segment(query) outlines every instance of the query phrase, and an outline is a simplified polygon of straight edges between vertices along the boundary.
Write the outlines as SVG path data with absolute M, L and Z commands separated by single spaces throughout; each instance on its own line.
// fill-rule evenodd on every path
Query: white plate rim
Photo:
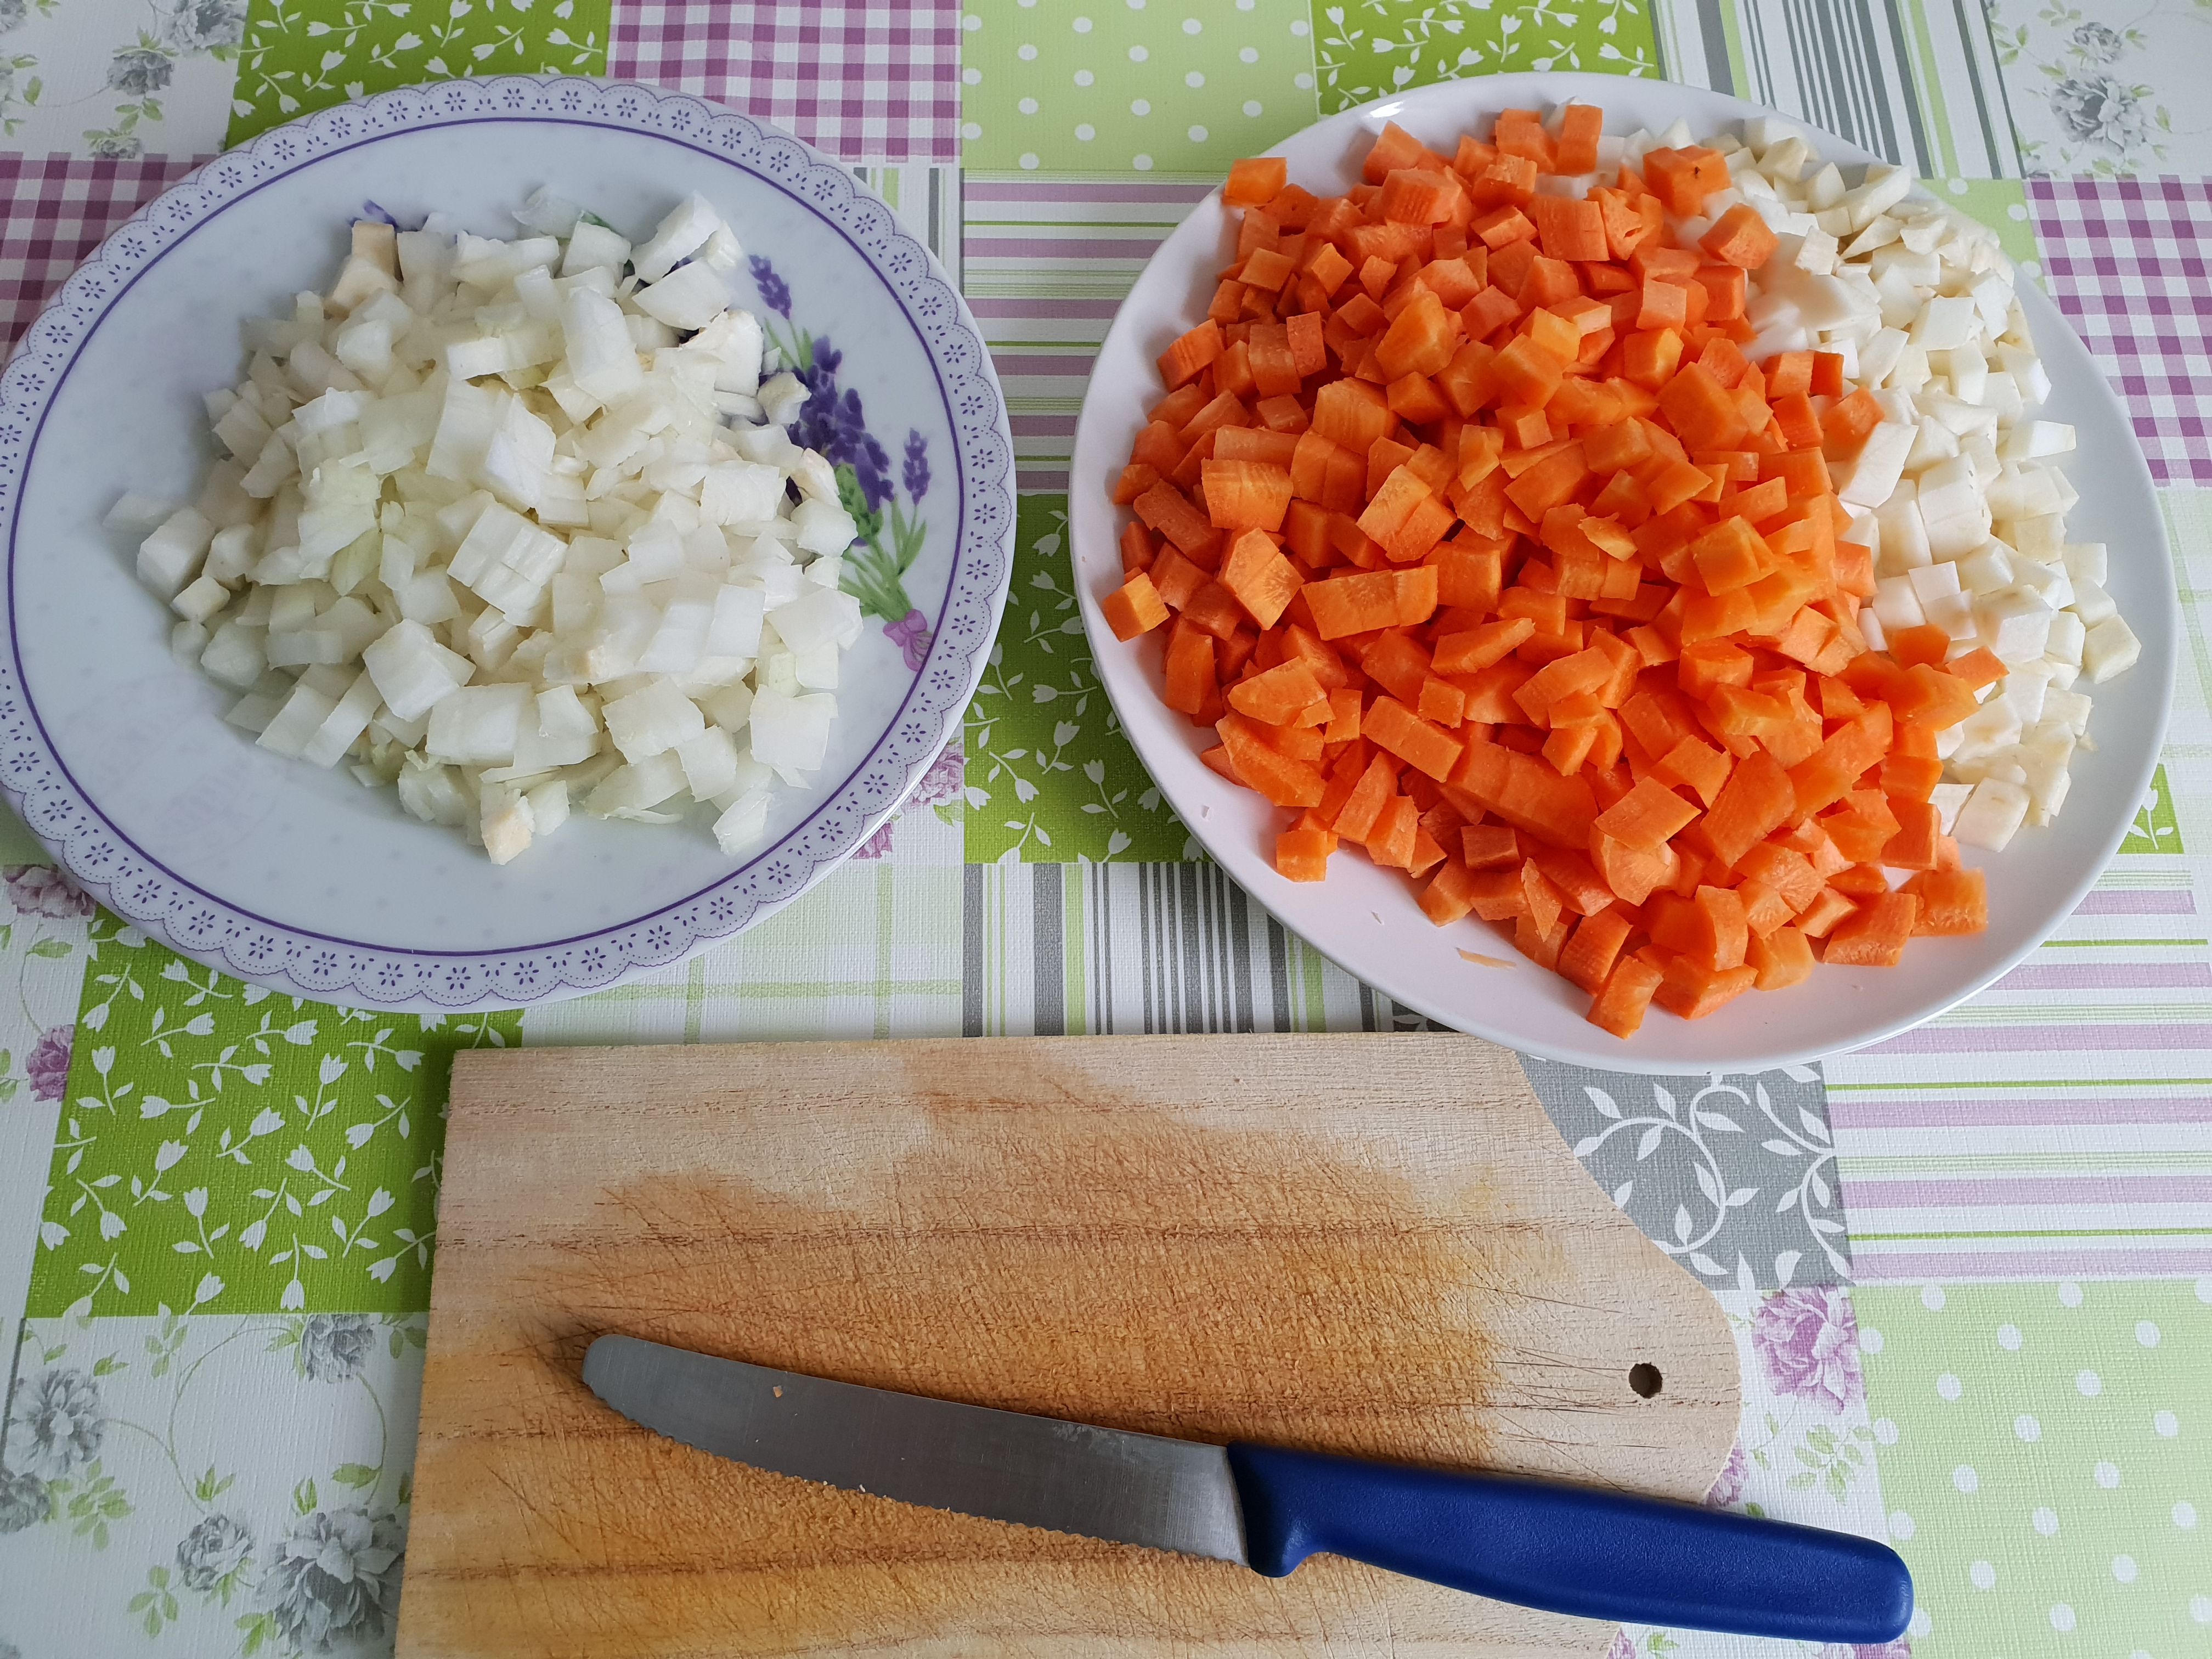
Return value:
M 1131 430 L 1125 420 L 1103 415 L 1102 389 L 1152 359 L 1133 337 L 1153 324 L 1146 291 L 1171 284 L 1178 260 L 1223 236 L 1217 186 L 1153 253 L 1103 341 L 1077 428 L 1068 483 L 1071 548 L 1085 628 L 1115 715 L 1155 781 L 1204 849 L 1271 915 L 1342 968 L 1429 1018 L 1546 1059 L 1611 1072 L 1694 1075 L 1795 1066 L 1886 1040 L 1924 1024 L 1981 991 L 2027 957 L 2093 887 L 2126 836 L 2160 757 L 2178 647 L 2178 594 L 2154 483 L 2126 411 L 2063 314 L 2032 281 L 2018 284 L 2046 362 L 2055 343 L 2071 349 L 2091 371 L 2079 391 L 2089 407 L 2071 410 L 2124 435 L 2127 477 L 2113 487 L 2145 501 L 2158 545 L 2142 550 L 2141 581 L 2154 603 L 2130 605 L 2124 612 L 2143 643 L 2143 660 L 2132 673 L 2156 678 L 2155 711 L 2125 733 L 2132 760 L 2097 853 L 2052 899 L 2046 919 L 1921 1007 L 1811 1040 L 1787 1033 L 1716 1042 L 1691 1057 L 1655 1054 L 1590 1027 L 1548 1019 L 1536 1030 L 1448 999 L 1325 915 L 1317 927 L 1297 885 L 1280 880 L 1243 826 L 1253 799 L 1199 763 L 1196 730 L 1176 717 L 1188 737 L 1177 751 L 1148 753 L 1141 735 L 1159 726 L 1158 696 L 1134 651 L 1114 637 L 1097 602 L 1119 580 L 1118 523 L 1103 488 L 1126 457 Z M 1401 115 L 1410 125 L 1456 110 L 1461 122 L 1504 107 L 1542 107 L 1567 100 L 1618 105 L 1625 90 L 1674 95 L 1698 131 L 1761 115 L 1786 121 L 1814 139 L 1824 156 L 1849 167 L 1883 159 L 1800 118 L 1705 88 L 1584 72 L 1537 72 L 1474 77 L 1409 89 L 1325 118 L 1261 153 L 1348 154 L 1354 139 Z M 1395 884 L 1412 921 L 1428 927 L 1402 879 Z M 2068 811 L 2087 809 L 2078 791 Z
M 594 991 L 670 963 L 773 915 L 822 879 L 882 827 L 957 733 L 965 707 L 984 671 L 1011 576 L 1015 517 L 1012 434 L 1004 398 L 978 325 L 944 268 L 850 169 L 791 136 L 698 98 L 634 82 L 524 74 L 405 88 L 305 115 L 197 168 L 132 215 L 70 276 L 27 331 L 0 378 L 0 549 L 8 567 L 0 590 L 0 792 L 72 877 L 112 909 L 194 960 L 277 990 L 339 1005 L 429 1012 L 515 1006 Z M 173 246 L 227 204 L 328 155 L 405 131 L 536 119 L 607 126 L 678 143 L 749 173 L 826 221 L 884 279 L 938 372 L 953 439 L 960 512 L 943 614 L 907 696 L 870 752 L 789 832 L 706 887 L 624 922 L 539 944 L 482 951 L 410 951 L 349 941 L 268 921 L 246 904 L 185 883 L 110 824 L 76 784 L 41 726 L 21 668 L 14 596 L 17 509 L 43 418 L 81 348 L 119 297 Z

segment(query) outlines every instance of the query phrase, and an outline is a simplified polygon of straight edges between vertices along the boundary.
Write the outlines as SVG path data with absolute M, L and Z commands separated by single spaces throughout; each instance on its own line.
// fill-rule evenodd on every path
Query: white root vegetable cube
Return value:
M 791 516 L 798 530 L 798 544 L 803 550 L 816 554 L 842 554 L 858 538 L 858 529 L 851 517 L 837 503 L 811 498 L 801 503 Z
M 584 810 L 593 816 L 605 817 L 617 813 L 650 810 L 684 790 L 684 769 L 672 750 L 618 768 L 592 789 L 584 802 Z
M 749 658 L 757 655 L 767 596 L 761 589 L 727 584 L 716 590 L 706 644 L 708 655 Z
M 477 477 L 484 485 L 526 507 L 535 507 L 543 499 L 554 455 L 556 438 L 550 425 L 531 412 L 520 398 L 509 398 L 499 424 L 489 439 Z
M 556 778 L 537 785 L 525 793 L 524 798 L 532 812 L 534 838 L 541 838 L 552 833 L 567 822 L 570 815 L 568 787 L 566 779 Z
M 536 701 L 538 734 L 550 739 L 592 737 L 600 728 L 597 716 L 583 704 L 573 685 L 558 685 L 538 695 Z
M 720 216 L 702 195 L 693 191 L 663 218 L 651 238 L 635 251 L 631 262 L 641 283 L 659 282 L 682 259 L 701 249 L 715 232 L 726 228 Z
M 863 623 L 857 599 L 836 588 L 809 586 L 797 598 L 772 612 L 776 633 L 787 647 L 796 652 L 810 651 L 826 645 L 842 647 L 857 640 Z
M 2045 659 L 2079 669 L 2086 639 L 2087 628 L 2078 612 L 2065 609 L 2054 615 L 2045 645 Z
M 2057 455 L 2073 452 L 2076 446 L 2075 429 L 2069 424 L 2038 419 L 2015 422 L 2001 452 L 2004 459 L 2018 460 Z
M 269 666 L 264 646 L 265 630 L 234 620 L 224 622 L 214 633 L 200 656 L 201 669 L 219 684 L 240 691 L 251 690 Z
M 571 277 L 591 269 L 605 269 L 618 274 L 630 255 L 630 243 L 608 227 L 579 220 L 571 234 L 561 269 L 562 277 Z
M 472 479 L 481 466 L 486 449 L 497 429 L 508 394 L 500 386 L 478 386 L 455 379 L 447 384 L 426 467 L 431 476 L 462 481 Z
M 645 313 L 674 328 L 689 331 L 700 329 L 726 308 L 730 300 L 720 271 L 702 260 L 694 260 L 638 291 L 634 301 Z
M 303 683 L 295 684 L 279 709 L 257 738 L 258 744 L 289 758 L 298 758 L 337 706 L 335 701 Z
M 2031 803 L 2027 790 L 2022 785 L 1996 777 L 1987 777 L 1976 783 L 1965 802 L 1959 807 L 1950 832 L 1962 843 L 2001 852 L 2023 823 Z
M 1972 596 L 1960 592 L 1948 592 L 1923 600 L 1923 611 L 1928 623 L 1942 629 L 1954 642 L 1976 638 L 1977 626 Z
M 698 708 L 672 680 L 662 677 L 636 692 L 605 703 L 601 714 L 609 734 L 627 761 L 634 764 L 666 753 L 705 730 L 705 720 Z
M 1916 437 L 1916 427 L 1885 420 L 1876 424 L 1856 458 L 1842 470 L 1847 473 L 1838 486 L 1838 497 L 1850 506 L 1880 507 L 1896 489 Z
M 359 674 L 303 748 L 300 758 L 316 765 L 330 767 L 340 760 L 368 726 L 381 700 L 372 677 L 365 671 Z
M 433 758 L 461 765 L 503 765 L 513 760 L 524 709 L 531 704 L 530 687 L 518 684 L 459 686 L 432 707 L 426 738 L 427 750 Z
M 1966 590 L 1978 594 L 1991 592 L 2016 580 L 2010 554 L 2002 543 L 1992 538 L 1954 562 L 1959 584 Z
M 222 608 L 230 598 L 228 591 L 211 575 L 204 573 L 176 594 L 171 602 L 172 609 L 186 620 L 196 623 L 204 622 Z
M 640 388 L 644 378 L 625 314 L 615 301 L 583 288 L 571 288 L 563 302 L 562 322 L 570 374 L 577 388 L 604 404 L 611 404 Z
M 2103 542 L 2085 544 L 2063 544 L 2061 550 L 2061 559 L 2069 576 L 2077 585 L 2085 581 L 2102 585 L 2109 580 L 2107 547 Z
M 2055 564 L 2044 564 L 2023 558 L 2012 561 L 2013 577 L 2018 583 L 2033 589 L 2053 611 L 2062 611 L 2073 602 L 2074 592 L 2072 582 L 2063 568 Z
M 1929 802 L 1938 812 L 1939 832 L 1947 835 L 1953 834 L 1958 811 L 1971 794 L 1974 786 L 1964 783 L 1943 782 L 1936 785 L 1931 793 Z
M 1978 331 L 1977 308 L 1971 296 L 1932 296 L 1923 306 L 1910 331 L 1912 342 L 1928 350 L 1947 350 L 1969 343 Z
M 140 543 L 137 557 L 137 577 L 165 601 L 173 599 L 192 578 L 208 551 L 216 527 L 195 508 L 187 507 L 176 509 Z
M 1958 752 L 1962 758 L 1982 755 L 2016 742 L 2023 728 L 2020 712 L 2007 698 L 1994 696 L 1958 725 L 1961 740 Z
M 1915 487 L 1903 484 L 1877 509 L 1876 518 L 1880 529 L 1878 568 L 1882 574 L 1897 574 L 1930 562 L 1930 553 Z
M 404 810 L 425 823 L 452 827 L 462 825 L 468 817 L 471 805 L 462 792 L 458 775 L 452 768 L 410 752 L 404 757 L 397 789 Z
M 479 830 L 486 854 L 494 865 L 503 865 L 530 847 L 535 826 L 535 812 L 529 799 L 508 786 L 486 789 L 486 798 L 480 809 Z
M 718 817 L 713 827 L 718 848 L 726 855 L 734 856 L 759 842 L 765 834 L 771 792 L 764 787 L 742 792 Z
M 808 772 L 819 768 L 825 756 L 830 723 L 836 713 L 836 698 L 822 693 L 792 696 L 764 685 L 756 695 L 748 720 L 752 757 L 769 766 Z
M 777 466 L 746 460 L 735 460 L 709 465 L 700 486 L 700 512 L 703 520 L 714 525 L 727 525 L 775 518 L 785 500 L 784 473 Z
M 1916 568 L 1906 573 L 1905 579 L 1924 606 L 1927 603 L 1959 593 L 1961 590 L 1960 570 L 1954 562 L 1942 561 Z
M 402 620 L 362 651 L 364 664 L 394 718 L 404 721 L 421 719 L 471 678 L 475 669 L 468 659 L 441 646 L 428 627 L 418 622 Z
M 738 748 L 726 731 L 717 726 L 706 727 L 702 732 L 677 745 L 676 753 L 684 769 L 687 788 L 695 798 L 705 801 L 724 793 L 737 783 Z
M 763 384 L 757 395 L 772 426 L 777 428 L 787 427 L 796 417 L 809 395 L 807 386 L 788 370 L 777 374 Z M 756 454 L 750 459 L 763 459 L 768 458 Z
M 2074 581 L 2075 597 L 2072 607 L 2086 626 L 2092 629 L 2117 614 L 2117 605 L 2100 581 L 2076 577 Z
M 2081 662 L 2093 684 L 2101 684 L 2133 666 L 2141 656 L 2141 644 L 2124 618 L 2115 613 L 2088 627 L 2083 643 Z
M 1879 617 L 1870 605 L 1862 609 L 1856 618 L 1867 650 L 1877 652 L 1890 649 L 1887 631 Z
M 2092 707 L 2091 699 L 2085 694 L 2054 686 L 2045 692 L 2042 714 L 2044 723 L 2057 723 L 2078 738 L 2086 733 Z
M 1872 614 L 1878 619 L 1886 634 L 1922 625 L 1926 620 L 1920 600 L 1907 576 L 1899 575 L 1878 580 L 1871 607 Z
M 1981 639 L 1995 655 L 2008 664 L 2039 659 L 2045 653 L 2052 611 L 2032 589 L 2015 584 L 1978 597 L 1974 603 L 1975 619 Z

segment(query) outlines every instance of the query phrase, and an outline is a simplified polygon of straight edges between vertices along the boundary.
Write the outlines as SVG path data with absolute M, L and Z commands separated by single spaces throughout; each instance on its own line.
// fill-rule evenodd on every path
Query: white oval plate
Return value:
M 1217 775 L 1197 758 L 1212 739 L 1159 702 L 1159 643 L 1121 644 L 1102 621 L 1097 600 L 1122 580 L 1117 543 L 1121 518 L 1108 495 L 1148 407 L 1161 393 L 1155 357 L 1204 313 L 1219 270 L 1233 263 L 1234 236 L 1216 192 L 1160 246 L 1118 313 L 1094 369 L 1079 424 L 1071 475 L 1072 548 L 1086 628 L 1115 712 L 1155 781 L 1208 852 L 1273 915 L 1341 966 L 1429 1018 L 1540 1056 L 1607 1069 L 1669 1073 L 1761 1070 L 1876 1042 L 1930 1018 L 1990 984 L 2034 949 L 2076 905 L 2124 838 L 2149 786 L 2166 722 L 2176 648 L 2177 603 L 2160 515 L 2147 467 L 2123 409 L 2060 312 L 2029 282 L 2020 291 L 2055 390 L 2045 414 L 2076 426 L 2079 448 L 2067 468 L 2082 497 L 2068 520 L 2071 539 L 2109 543 L 2113 558 L 2110 590 L 2144 647 L 2136 669 L 2094 690 L 2094 750 L 2076 754 L 2070 798 L 2052 827 L 2022 831 L 2002 854 L 1966 854 L 1990 876 L 1990 927 L 1977 937 L 1916 939 L 1894 969 L 1820 968 L 1808 984 L 1782 994 L 1742 995 L 1709 1018 L 1691 1023 L 1656 1009 L 1635 1037 L 1622 1042 L 1586 1022 L 1588 996 L 1519 956 L 1497 930 L 1474 920 L 1437 929 L 1418 909 L 1413 884 L 1352 854 L 1334 858 L 1326 883 L 1291 884 L 1272 869 L 1273 837 L 1287 815 Z M 1291 180 L 1323 195 L 1349 188 L 1374 135 L 1391 120 L 1448 155 L 1458 135 L 1507 107 L 1543 108 L 1571 98 L 1603 106 L 1607 131 L 1658 131 L 1680 117 L 1702 137 L 1768 111 L 1741 100 L 1679 85 L 1588 74 L 1516 74 L 1429 86 L 1325 118 L 1267 153 L 1287 157 Z M 1837 137 L 1812 134 L 1825 156 L 1846 167 L 1881 159 Z M 1506 961 L 1502 968 L 1466 961 L 1462 950 Z
M 0 378 L 0 520 L 8 578 L 0 598 L 0 787 L 74 876 L 118 913 L 204 963 L 279 989 L 330 1001 L 426 1012 L 513 1006 L 598 988 L 725 938 L 791 901 L 865 842 L 903 799 L 952 735 L 986 660 L 1009 578 L 1014 510 L 1007 416 L 981 333 L 942 268 L 848 169 L 792 138 L 699 100 L 635 84 L 520 76 L 409 88 L 310 115 L 216 159 L 133 216 L 64 286 Z M 780 791 L 762 850 L 737 861 L 719 854 L 701 811 L 668 828 L 578 819 L 506 867 L 401 811 L 393 793 L 274 756 L 220 720 L 229 698 L 167 653 L 167 612 L 132 577 L 132 550 L 98 522 L 125 491 L 190 499 L 215 452 L 200 398 L 241 374 L 239 325 L 333 279 L 349 221 L 376 204 L 405 224 L 442 209 L 483 234 L 517 234 L 507 210 L 543 184 L 639 237 L 690 190 L 714 201 L 762 264 L 733 274 L 733 294 L 780 331 L 832 342 L 840 397 L 857 399 L 878 455 L 848 428 L 836 441 L 926 534 L 911 565 L 877 588 L 862 640 L 847 653 L 829 755 L 811 791 Z

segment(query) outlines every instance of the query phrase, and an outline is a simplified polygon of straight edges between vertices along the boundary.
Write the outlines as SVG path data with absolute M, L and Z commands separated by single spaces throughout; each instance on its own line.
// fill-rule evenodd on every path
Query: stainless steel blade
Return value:
M 630 1419 L 677 1441 L 764 1470 L 974 1516 L 1245 1564 L 1242 1516 L 1223 1447 L 961 1403 L 773 1370 L 621 1335 L 601 1335 L 587 1350 L 581 1377 L 601 1400 Z

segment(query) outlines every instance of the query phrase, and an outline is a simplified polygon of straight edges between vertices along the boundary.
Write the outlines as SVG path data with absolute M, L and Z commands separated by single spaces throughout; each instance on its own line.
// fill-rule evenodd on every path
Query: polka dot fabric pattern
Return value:
M 795 0 L 626 0 L 612 10 L 608 54 L 609 76 L 647 81 L 738 108 L 844 160 L 951 164 L 958 161 L 959 101 L 953 73 L 961 54 L 962 9 L 947 4 L 849 5 Z
M 1092 173 L 1204 177 L 1211 183 L 1236 159 L 1266 149 L 1316 118 L 1312 27 L 1303 0 L 980 0 L 969 9 L 963 38 L 962 133 L 964 166 L 993 173 Z
M 2168 1656 L 2212 1650 L 2212 1417 L 2203 1380 L 2212 1367 L 2212 1278 L 2194 1279 L 1975 1284 L 1856 1290 L 1854 1294 L 1864 1376 L 1891 1540 L 1912 1567 L 1919 1601 L 1914 1631 L 1928 1653 L 2002 1654 L 2011 1659 L 2087 1653 Z

